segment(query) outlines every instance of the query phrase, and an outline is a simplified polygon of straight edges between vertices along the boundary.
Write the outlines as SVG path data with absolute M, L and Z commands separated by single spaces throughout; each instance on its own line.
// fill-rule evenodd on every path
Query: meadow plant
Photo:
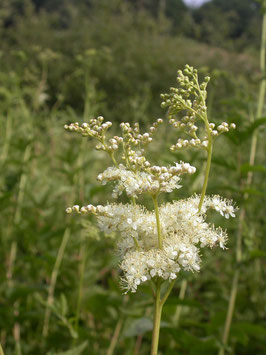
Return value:
M 76 123 L 65 125 L 65 129 L 80 134 L 84 137 L 91 137 L 97 139 L 96 149 L 107 153 L 113 164 L 97 176 L 98 181 L 104 185 L 110 182 L 113 186 L 112 198 L 117 199 L 124 193 L 128 198 L 128 203 L 109 202 L 104 206 L 91 204 L 81 207 L 77 205 L 67 208 L 66 212 L 95 216 L 99 228 L 106 234 L 116 232 L 119 236 L 117 243 L 117 249 L 121 259 L 120 266 L 122 270 L 121 285 L 125 292 L 136 292 L 141 284 L 149 283 L 154 297 L 154 319 L 151 350 L 152 355 L 157 355 L 162 308 L 168 297 L 181 270 L 200 272 L 201 259 L 200 248 L 207 247 L 212 248 L 217 245 L 223 249 L 226 248 L 227 232 L 207 221 L 207 211 L 213 209 L 226 218 L 235 217 L 236 208 L 231 200 L 224 199 L 218 195 L 206 196 L 206 192 L 211 162 L 213 141 L 221 134 L 235 128 L 235 124 L 222 123 L 218 126 L 208 121 L 206 101 L 207 97 L 207 85 L 210 79 L 206 76 L 200 84 L 197 70 L 187 64 L 183 71 L 179 70 L 177 79 L 179 88 L 170 88 L 170 94 L 162 94 L 162 107 L 167 107 L 170 126 L 186 135 L 188 139 L 179 138 L 176 143 L 170 146 L 171 151 L 181 150 L 190 147 L 207 151 L 207 162 L 201 194 L 194 194 L 185 199 L 181 199 L 159 205 L 158 197 L 164 193 L 168 193 L 181 188 L 181 177 L 196 173 L 196 168 L 187 162 L 175 162 L 168 166 L 157 166 L 148 160 L 147 153 L 149 145 L 156 140 L 156 132 L 164 120 L 158 118 L 145 133 L 141 133 L 139 124 L 121 123 L 121 135 L 109 136 L 109 130 L 112 126 L 112 122 L 105 122 L 101 116 L 82 124 Z M 153 202 L 153 211 L 139 202 L 142 194 L 149 196 Z

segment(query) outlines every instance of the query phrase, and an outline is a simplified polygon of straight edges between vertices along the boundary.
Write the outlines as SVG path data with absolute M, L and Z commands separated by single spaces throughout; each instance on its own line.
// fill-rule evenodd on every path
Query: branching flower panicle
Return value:
M 139 285 L 151 280 L 156 287 L 155 296 L 155 311 L 152 350 L 152 355 L 157 354 L 160 310 L 172 289 L 173 283 L 181 269 L 194 272 L 200 271 L 201 258 L 200 248 L 206 247 L 213 248 L 216 244 L 224 250 L 228 236 L 226 232 L 207 222 L 207 211 L 212 208 L 226 218 L 235 217 L 236 208 L 230 200 L 224 199 L 217 195 L 211 196 L 205 196 L 210 168 L 213 139 L 232 128 L 236 128 L 234 124 L 229 125 L 225 122 L 216 127 L 214 123 L 209 123 L 206 104 L 208 77 L 199 85 L 197 70 L 187 65 L 184 72 L 179 71 L 177 79 L 181 88 L 170 88 L 170 94 L 162 95 L 163 100 L 162 107 L 168 107 L 168 116 L 170 124 L 175 128 L 179 129 L 189 136 L 189 140 L 179 139 L 176 144 L 169 147 L 172 151 L 189 147 L 199 147 L 207 151 L 207 162 L 203 187 L 201 194 L 158 206 L 158 196 L 163 193 L 170 193 L 176 189 L 180 189 L 181 175 L 186 174 L 194 174 L 197 169 L 186 162 L 176 162 L 169 166 L 160 166 L 152 164 L 146 157 L 147 149 L 152 142 L 157 129 L 163 122 L 162 118 L 155 121 L 147 132 L 141 134 L 139 124 L 121 123 L 121 136 L 108 137 L 108 130 L 112 124 L 104 120 L 101 116 L 81 125 L 74 123 L 64 126 L 67 130 L 77 132 L 83 136 L 95 138 L 97 142 L 95 149 L 105 151 L 110 157 L 113 164 L 98 175 L 97 180 L 104 185 L 108 183 L 113 183 L 112 197 L 117 198 L 124 192 L 129 199 L 127 204 L 118 203 L 109 203 L 104 206 L 100 205 L 95 206 L 90 204 L 82 207 L 76 205 L 67 208 L 66 212 L 70 214 L 74 212 L 83 215 L 91 214 L 95 216 L 99 229 L 107 234 L 115 233 L 120 236 L 117 243 L 117 249 L 121 259 L 120 266 L 123 272 L 122 283 L 125 292 L 136 292 Z M 152 199 L 154 207 L 153 212 L 141 205 L 136 203 L 136 198 L 144 194 Z M 165 294 L 161 299 L 161 283 L 167 280 L 171 284 Z M 179 113 L 183 114 L 180 119 Z M 203 129 L 204 133 L 199 132 Z

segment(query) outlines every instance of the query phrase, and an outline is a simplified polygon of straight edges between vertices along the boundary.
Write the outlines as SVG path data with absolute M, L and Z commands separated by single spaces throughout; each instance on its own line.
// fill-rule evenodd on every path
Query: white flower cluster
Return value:
M 221 228 L 217 228 L 206 222 L 206 212 L 208 208 L 213 208 L 226 217 L 234 216 L 235 209 L 231 202 L 216 195 L 205 198 L 201 212 L 198 211 L 199 196 L 194 196 L 190 198 L 169 203 L 160 206 L 159 211 L 162 235 L 162 249 L 158 248 L 156 221 L 154 213 L 139 205 L 135 206 L 131 204 L 110 204 L 106 206 L 99 206 L 95 207 L 91 205 L 84 207 L 74 206 L 68 209 L 68 213 L 75 211 L 81 213 L 92 213 L 96 214 L 99 228 L 106 233 L 117 232 L 121 235 L 118 245 L 118 249 L 122 258 L 121 267 L 124 273 L 123 283 L 127 290 L 134 292 L 140 284 L 156 276 L 170 280 L 176 278 L 180 269 L 195 271 L 200 271 L 200 264 L 199 247 L 212 247 L 217 244 L 224 249 L 228 235 Z
M 174 166 L 168 168 L 166 167 L 153 166 L 145 170 L 147 171 L 138 171 L 134 172 L 127 169 L 124 165 L 120 164 L 119 167 L 109 167 L 96 178 L 104 185 L 110 181 L 118 181 L 113 191 L 113 197 L 117 198 L 124 190 L 129 197 L 137 197 L 137 195 L 147 192 L 152 194 L 156 194 L 160 192 L 171 192 L 175 189 L 181 188 L 179 175 L 187 173 L 192 174 L 196 172 L 196 168 L 187 163 L 180 162 L 182 163 L 178 163 Z
M 157 249 L 151 249 L 146 251 L 136 251 L 128 252 L 124 258 L 121 264 L 121 268 L 124 272 L 125 276 L 122 280 L 122 284 L 126 290 L 130 290 L 132 292 L 136 292 L 138 286 L 153 277 L 159 276 L 165 280 L 172 280 L 176 278 L 178 273 L 180 269 L 179 265 L 173 260 L 167 257 L 163 250 Z
M 235 217 L 235 213 L 237 209 L 234 205 L 233 207 L 233 202 L 230 200 L 225 199 L 218 195 L 215 195 L 211 197 L 211 198 L 207 196 L 205 198 L 203 206 L 203 210 L 208 210 L 206 209 L 210 208 L 214 209 L 227 219 L 231 216 L 231 217 Z

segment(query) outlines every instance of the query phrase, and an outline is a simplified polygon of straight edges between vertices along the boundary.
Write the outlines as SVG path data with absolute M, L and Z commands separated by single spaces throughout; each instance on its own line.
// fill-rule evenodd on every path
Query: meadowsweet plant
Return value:
M 120 236 L 117 243 L 117 249 L 121 258 L 120 266 L 123 272 L 121 283 L 126 292 L 136 292 L 141 284 L 147 283 L 151 285 L 154 301 L 154 321 L 151 350 L 152 355 L 157 355 L 161 315 L 163 306 L 169 295 L 181 269 L 194 272 L 200 271 L 200 248 L 219 246 L 224 250 L 228 236 L 222 229 L 207 222 L 207 210 L 212 208 L 227 218 L 235 216 L 236 209 L 231 201 L 224 199 L 218 195 L 205 196 L 210 168 L 213 140 L 221 134 L 236 126 L 224 122 L 217 127 L 208 121 L 206 104 L 208 76 L 199 84 L 197 70 L 187 65 L 183 71 L 178 71 L 179 88 L 171 88 L 170 93 L 162 95 L 162 107 L 167 107 L 169 122 L 173 129 L 177 129 L 189 137 L 188 139 L 179 139 L 175 144 L 170 146 L 171 152 L 192 146 L 207 151 L 207 162 L 204 182 L 201 194 L 159 205 L 158 196 L 181 188 L 181 177 L 196 173 L 196 168 L 187 162 L 175 162 L 169 166 L 159 166 L 147 160 L 147 151 L 159 126 L 164 122 L 161 118 L 155 121 L 146 133 L 141 133 L 139 124 L 121 123 L 121 135 L 109 136 L 112 123 L 104 121 L 102 116 L 81 125 L 77 122 L 65 126 L 66 130 L 76 132 L 85 137 L 94 137 L 97 142 L 96 149 L 104 151 L 110 156 L 112 165 L 98 175 L 97 180 L 104 185 L 110 182 L 113 186 L 112 197 L 117 201 L 104 205 L 88 205 L 81 207 L 77 205 L 67 208 L 67 213 L 90 214 L 94 215 L 99 228 L 107 234 L 117 232 Z M 149 196 L 153 202 L 154 210 L 149 210 L 138 202 L 141 194 Z M 116 200 L 124 193 L 128 198 L 128 203 L 123 204 Z

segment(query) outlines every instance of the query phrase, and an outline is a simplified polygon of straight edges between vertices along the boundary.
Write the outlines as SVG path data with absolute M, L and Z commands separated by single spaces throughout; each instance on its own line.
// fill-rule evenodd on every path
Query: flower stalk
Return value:
M 200 213 L 204 200 L 204 196 L 205 198 L 208 182 L 211 164 L 212 154 L 212 138 L 209 132 L 209 128 L 208 130 L 208 137 L 207 156 L 207 163 L 205 172 L 204 181 L 202 189 L 201 196 L 198 208 L 198 209 Z M 206 124 L 208 128 L 209 123 L 207 122 Z
M 163 305 L 160 298 L 161 296 L 161 280 L 157 279 L 156 290 L 156 295 L 154 303 L 154 319 L 152 336 L 151 355 L 157 355 L 158 351 L 159 338 L 160 330 L 160 326 L 162 310 Z
M 160 221 L 159 213 L 158 202 L 158 195 L 152 195 L 152 196 L 154 207 L 156 219 L 157 228 L 158 240 L 158 245 L 159 249 L 162 249 L 162 237 Z
M 42 332 L 43 337 L 46 338 L 48 334 L 49 330 L 49 324 L 51 312 L 51 307 L 53 303 L 54 299 L 54 293 L 58 275 L 61 264 L 70 235 L 70 229 L 67 227 L 64 232 L 60 246 L 57 255 L 54 267 L 51 276 L 51 280 L 48 291 L 48 295 L 46 307 L 45 311 L 43 327 Z
M 0 355 L 4 355 L 4 352 L 0 343 Z

